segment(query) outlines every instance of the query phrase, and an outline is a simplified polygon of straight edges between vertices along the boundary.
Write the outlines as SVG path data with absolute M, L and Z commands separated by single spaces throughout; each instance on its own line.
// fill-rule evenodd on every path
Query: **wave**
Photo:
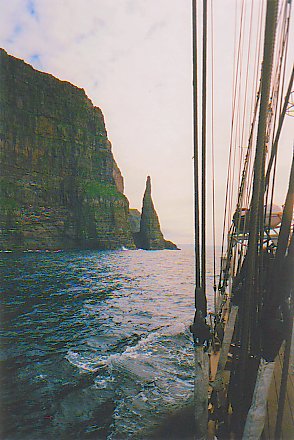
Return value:
M 115 408 L 112 418 L 111 432 L 109 435 L 109 439 L 134 437 L 138 433 L 146 432 L 153 426 L 159 425 L 162 419 L 173 409 L 181 407 L 185 401 L 191 398 L 193 391 L 193 347 L 188 326 L 177 320 L 173 324 L 158 328 L 154 331 L 141 337 L 134 346 L 129 346 L 121 352 L 102 354 L 98 351 L 87 355 L 69 350 L 66 356 L 67 360 L 81 370 L 98 373 L 93 384 L 98 393 L 107 390 L 112 391 Z
M 152 427 L 159 426 L 163 418 L 173 410 L 182 406 L 193 395 L 193 349 L 187 327 L 181 323 L 177 323 L 151 334 L 144 338 L 134 347 L 128 348 L 123 354 L 111 356 L 108 360 L 113 375 L 116 375 L 119 379 L 116 385 L 116 406 L 113 417 L 112 431 L 108 439 L 123 438 L 143 438 Z M 181 352 L 177 349 L 181 343 Z
M 191 397 L 193 388 L 193 348 L 188 326 L 193 317 L 193 252 L 162 253 L 158 265 L 158 254 L 139 250 L 135 252 L 95 252 L 27 253 L 14 255 L 2 254 L 4 279 L 5 351 L 5 371 L 6 395 L 17 408 L 17 418 L 9 415 L 9 425 L 15 439 L 36 438 L 50 438 L 52 428 L 57 438 L 88 438 L 90 432 L 90 438 L 107 438 L 146 438 L 145 433 L 175 408 L 181 407 Z M 32 405 L 26 399 L 27 395 Z
M 91 358 L 88 357 L 90 356 L 84 356 L 79 353 L 69 349 L 65 357 L 66 360 L 72 365 L 78 368 L 81 372 L 86 371 L 93 373 L 97 372 L 101 366 L 105 365 L 106 361 L 99 356 Z

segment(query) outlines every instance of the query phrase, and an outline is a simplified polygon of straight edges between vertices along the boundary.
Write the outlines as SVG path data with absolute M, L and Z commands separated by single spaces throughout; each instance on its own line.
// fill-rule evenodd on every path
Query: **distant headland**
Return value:
M 0 152 L 1 156 L 0 197 L 0 250 L 71 249 L 118 249 L 124 247 L 131 249 L 177 249 L 176 245 L 164 239 L 151 196 L 151 182 L 148 176 L 141 215 L 137 210 L 129 209 L 129 202 L 124 193 L 123 177 L 115 161 L 105 126 L 103 114 L 100 108 L 94 106 L 83 90 L 65 81 L 61 81 L 49 74 L 38 71 L 23 61 L 7 54 L 6 50 L 0 49 Z

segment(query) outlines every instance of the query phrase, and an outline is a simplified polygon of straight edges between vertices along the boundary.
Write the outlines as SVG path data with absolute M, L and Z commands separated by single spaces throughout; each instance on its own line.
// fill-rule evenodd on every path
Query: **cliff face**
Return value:
M 135 234 L 140 232 L 140 228 L 141 214 L 139 210 L 135 209 L 130 209 L 129 212 L 129 220 L 131 228 L 132 233 Z
M 0 49 L 0 160 L 1 164 L 0 189 L 0 249 L 60 249 L 81 248 L 114 249 L 122 246 L 135 247 L 128 220 L 129 204 L 127 199 L 123 194 L 123 179 L 112 154 L 101 110 L 93 105 L 83 90 L 47 74 L 36 71 L 29 65 Z
M 163 235 L 161 231 L 158 216 L 155 210 L 151 194 L 151 180 L 148 175 L 146 183 L 146 187 L 143 199 L 143 203 L 140 224 L 140 229 L 139 233 L 135 233 L 134 237 L 137 247 L 148 250 L 173 249 L 177 249 L 177 246 L 173 243 L 164 239 Z

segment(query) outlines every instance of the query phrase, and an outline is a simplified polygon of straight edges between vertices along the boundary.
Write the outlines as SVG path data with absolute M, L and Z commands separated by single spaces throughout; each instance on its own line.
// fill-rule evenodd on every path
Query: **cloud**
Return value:
M 152 25 L 148 30 L 146 34 L 146 38 L 149 38 L 153 36 L 159 31 L 166 26 L 166 22 L 165 21 L 161 21 L 153 24 Z
M 37 20 L 38 20 L 38 16 L 35 3 L 33 0 L 28 0 L 27 5 L 27 9 L 29 14 Z
M 30 63 L 38 69 L 42 69 L 43 67 L 42 61 L 41 60 L 41 56 L 38 54 L 34 54 L 30 56 L 28 60 L 29 62 Z
M 14 26 L 13 34 L 14 36 L 18 36 L 21 32 L 22 34 L 23 28 L 20 24 L 16 24 L 15 28 Z
M 141 9 L 140 0 L 127 0 L 125 3 L 125 10 L 127 14 L 133 14 L 137 13 L 142 10 Z

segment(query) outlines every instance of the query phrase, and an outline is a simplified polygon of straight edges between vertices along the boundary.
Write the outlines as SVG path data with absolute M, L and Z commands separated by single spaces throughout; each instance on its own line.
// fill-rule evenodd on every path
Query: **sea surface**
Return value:
M 194 309 L 194 247 L 185 245 L 180 251 L 145 251 L 141 250 L 52 252 L 1 253 L 1 389 L 1 440 L 94 439 L 106 439 L 145 438 L 175 410 L 185 407 L 193 397 L 193 345 L 189 327 L 193 319 Z M 210 254 L 208 261 L 208 284 L 209 308 L 212 309 L 212 263 Z

